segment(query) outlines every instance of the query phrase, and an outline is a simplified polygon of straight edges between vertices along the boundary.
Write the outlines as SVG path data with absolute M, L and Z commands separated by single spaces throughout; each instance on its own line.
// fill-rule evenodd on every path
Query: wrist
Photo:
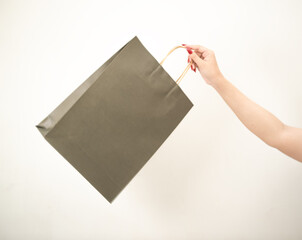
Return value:
M 225 77 L 220 73 L 221 74 L 218 74 L 215 78 L 213 82 L 212 80 L 212 84 L 211 84 L 214 89 L 218 91 L 220 89 L 224 86 L 223 85 L 226 81 Z

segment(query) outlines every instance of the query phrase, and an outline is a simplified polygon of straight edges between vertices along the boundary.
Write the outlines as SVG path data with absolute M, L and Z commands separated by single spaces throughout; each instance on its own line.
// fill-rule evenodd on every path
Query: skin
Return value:
M 190 45 L 182 44 L 187 47 L 189 55 L 188 56 L 188 61 L 193 61 L 192 69 L 195 73 L 197 69 L 207 84 L 213 87 L 235 114 L 238 118 L 248 129 L 265 143 L 270 146 L 277 149 L 288 156 L 298 161 L 302 162 L 302 129 L 295 127 L 286 125 L 271 113 L 248 98 L 223 76 L 218 66 L 214 52 L 211 50 L 199 45 Z

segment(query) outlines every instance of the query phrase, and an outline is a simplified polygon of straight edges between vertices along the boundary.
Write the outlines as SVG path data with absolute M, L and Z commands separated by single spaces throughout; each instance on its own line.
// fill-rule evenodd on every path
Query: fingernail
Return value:
M 192 50 L 187 48 L 188 53 L 191 54 L 193 53 Z
M 193 67 L 193 66 L 191 64 L 191 68 L 194 72 Z
M 182 44 L 182 46 L 185 46 L 187 44 Z
M 196 69 L 194 69 L 194 72 L 196 72 Z

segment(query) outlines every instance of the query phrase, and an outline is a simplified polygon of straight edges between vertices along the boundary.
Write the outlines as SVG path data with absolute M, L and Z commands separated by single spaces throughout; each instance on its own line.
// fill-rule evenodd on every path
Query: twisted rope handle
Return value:
M 193 62 L 192 63 L 192 59 L 190 59 L 190 62 L 185 69 L 178 79 L 176 81 L 177 84 L 181 83 L 180 82 L 183 78 L 187 72 L 190 68 Z M 169 51 L 165 58 L 160 62 L 160 65 L 164 64 L 163 63 L 170 54 L 175 50 L 179 48 L 187 48 L 184 46 L 177 46 L 175 47 Z

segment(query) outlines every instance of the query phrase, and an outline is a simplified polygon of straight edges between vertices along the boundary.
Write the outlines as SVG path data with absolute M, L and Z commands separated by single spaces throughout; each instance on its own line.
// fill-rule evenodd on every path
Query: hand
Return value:
M 221 80 L 223 79 L 223 76 L 219 69 L 214 52 L 211 50 L 199 45 L 191 45 L 181 44 L 186 47 L 189 54 L 188 59 L 188 63 L 192 59 L 193 63 L 191 67 L 191 69 L 195 72 L 196 72 L 196 68 L 198 69 L 201 75 L 207 84 L 214 86 Z

